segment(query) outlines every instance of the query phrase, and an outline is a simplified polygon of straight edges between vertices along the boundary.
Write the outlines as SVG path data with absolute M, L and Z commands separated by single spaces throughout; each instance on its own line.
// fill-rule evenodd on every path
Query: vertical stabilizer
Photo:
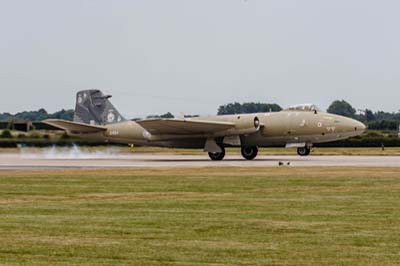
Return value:
M 94 125 L 101 125 L 112 124 L 121 122 L 126 121 L 109 100 L 112 97 L 109 95 L 105 95 L 99 90 L 84 90 L 78 92 L 76 96 L 76 104 L 74 116 L 74 121 L 77 122 Z

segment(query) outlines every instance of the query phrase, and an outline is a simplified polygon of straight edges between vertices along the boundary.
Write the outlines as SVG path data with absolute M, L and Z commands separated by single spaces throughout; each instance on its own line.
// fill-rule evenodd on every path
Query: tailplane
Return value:
M 109 95 L 105 95 L 99 90 L 84 90 L 78 92 L 76 96 L 76 106 L 74 116 L 74 122 L 95 125 L 101 125 L 112 124 L 122 122 L 126 120 L 117 110 L 108 99 L 112 97 Z

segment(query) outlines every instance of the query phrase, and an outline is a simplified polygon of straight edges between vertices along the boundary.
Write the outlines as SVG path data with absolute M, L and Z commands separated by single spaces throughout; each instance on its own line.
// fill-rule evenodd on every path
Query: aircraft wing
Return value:
M 84 133 L 82 134 L 89 133 L 94 133 L 99 132 L 106 131 L 106 128 L 102 126 L 92 125 L 77 122 L 73 122 L 64 120 L 54 119 L 50 119 L 43 121 L 44 123 L 61 129 L 75 133 Z
M 178 135 L 199 134 L 210 134 L 236 127 L 234 123 L 227 122 L 211 121 L 196 120 L 176 119 L 152 119 L 148 120 L 143 120 L 136 122 L 150 133 L 155 135 L 168 134 Z

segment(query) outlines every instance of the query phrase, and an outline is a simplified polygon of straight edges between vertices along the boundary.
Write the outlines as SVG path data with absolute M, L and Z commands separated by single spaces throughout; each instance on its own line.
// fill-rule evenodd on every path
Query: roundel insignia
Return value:
M 115 118 L 115 113 L 114 115 L 113 111 L 110 111 L 107 116 L 107 122 L 112 123 L 110 122 L 114 122 Z

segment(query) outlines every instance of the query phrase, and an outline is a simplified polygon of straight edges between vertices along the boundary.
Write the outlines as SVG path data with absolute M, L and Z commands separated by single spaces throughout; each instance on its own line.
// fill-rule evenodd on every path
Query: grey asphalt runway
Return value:
M 372 167 L 400 167 L 400 156 L 310 156 L 306 157 L 292 156 L 260 156 L 256 159 L 252 161 L 247 161 L 238 156 L 226 156 L 225 161 L 211 161 L 207 155 L 179 155 L 157 154 L 91 154 L 84 156 L 73 157 L 51 156 L 40 154 L 16 154 L 0 154 L 0 170 L 62 169 L 73 168 L 86 168 L 90 169 L 111 168 L 140 168 L 163 167 L 227 167 L 231 166 L 242 167 L 277 167 L 280 162 L 293 167 L 316 166 L 349 166 Z

